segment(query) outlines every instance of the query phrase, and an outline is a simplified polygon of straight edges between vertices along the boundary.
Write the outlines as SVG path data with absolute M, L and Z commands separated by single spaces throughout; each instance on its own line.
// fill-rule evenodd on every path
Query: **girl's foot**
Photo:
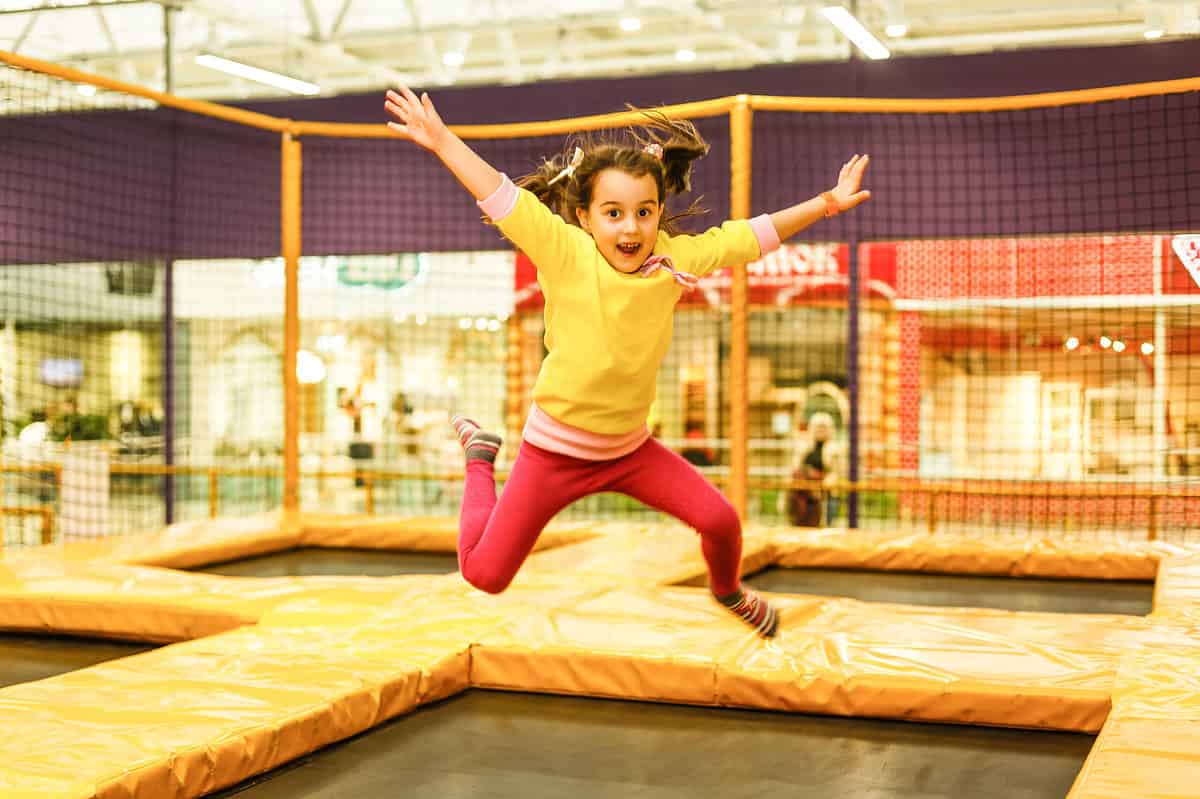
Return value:
M 733 614 L 752 627 L 759 636 L 766 638 L 774 637 L 777 631 L 779 618 L 777 610 L 771 606 L 755 592 L 743 586 L 736 593 L 723 597 L 715 597 L 720 603 L 730 610 Z
M 498 435 L 484 431 L 474 420 L 456 414 L 451 421 L 460 443 L 465 451 L 467 461 L 479 459 L 493 464 L 503 440 Z

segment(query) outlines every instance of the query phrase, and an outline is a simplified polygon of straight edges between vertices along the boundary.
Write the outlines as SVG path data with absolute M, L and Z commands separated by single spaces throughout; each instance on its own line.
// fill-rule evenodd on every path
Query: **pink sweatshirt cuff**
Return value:
M 494 222 L 498 222 L 508 216 L 515 208 L 519 196 L 517 188 L 507 175 L 501 174 L 502 182 L 493 193 L 483 200 L 477 202 L 478 206 L 486 216 Z
M 777 231 L 768 214 L 763 214 L 750 220 L 750 225 L 758 241 L 760 248 L 760 257 L 776 250 L 782 245 Z

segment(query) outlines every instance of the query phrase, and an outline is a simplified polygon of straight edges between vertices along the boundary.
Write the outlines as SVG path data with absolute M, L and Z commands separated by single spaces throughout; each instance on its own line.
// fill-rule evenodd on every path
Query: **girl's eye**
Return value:
M 639 216 L 643 217 L 647 217 L 651 214 L 650 213 L 648 209 L 643 208 L 639 210 Z
M 615 209 L 610 209 L 607 213 L 607 215 L 611 218 L 615 218 L 617 217 L 619 212 Z

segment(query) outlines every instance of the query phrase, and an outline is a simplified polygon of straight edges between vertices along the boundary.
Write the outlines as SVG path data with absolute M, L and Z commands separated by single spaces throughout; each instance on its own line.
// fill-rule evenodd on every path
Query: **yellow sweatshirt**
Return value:
M 667 268 L 648 275 L 621 273 L 605 261 L 589 233 L 564 221 L 528 191 L 516 188 L 506 176 L 499 190 L 479 205 L 501 230 L 535 264 L 545 301 L 545 344 L 548 351 L 532 392 L 535 404 L 556 421 L 602 435 L 623 435 L 644 425 L 656 393 L 656 375 L 672 338 L 674 309 L 683 288 Z M 701 234 L 672 236 L 660 231 L 652 255 L 668 257 L 676 271 L 700 277 L 726 266 L 757 260 L 762 250 L 778 246 L 778 238 L 767 216 L 752 220 L 728 221 Z

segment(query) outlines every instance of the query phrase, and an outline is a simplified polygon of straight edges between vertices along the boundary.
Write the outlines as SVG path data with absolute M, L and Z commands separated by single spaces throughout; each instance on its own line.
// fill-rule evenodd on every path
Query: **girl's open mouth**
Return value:
M 627 256 L 632 256 L 637 254 L 641 247 L 641 243 L 618 243 L 616 246 L 618 251 Z

